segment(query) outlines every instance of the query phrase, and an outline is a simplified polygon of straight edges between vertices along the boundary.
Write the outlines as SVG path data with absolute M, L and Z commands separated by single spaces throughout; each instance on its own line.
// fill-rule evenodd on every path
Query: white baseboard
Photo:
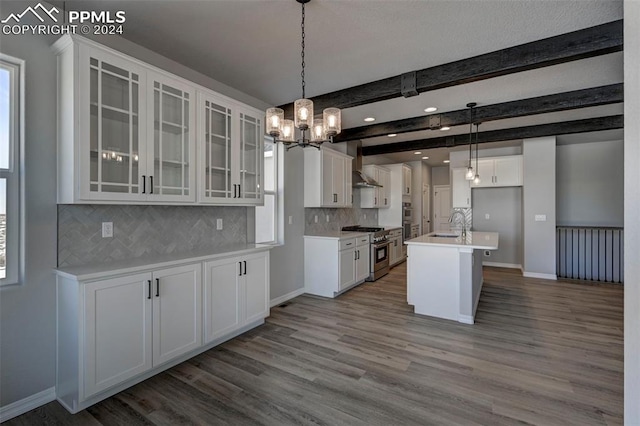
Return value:
M 6 406 L 0 407 L 0 423 L 16 417 L 50 402 L 55 401 L 56 397 L 55 387 L 52 387 L 12 403 Z
M 270 308 L 281 304 L 287 301 L 305 293 L 305 289 L 304 287 L 302 288 L 294 291 L 284 295 L 271 300 L 270 304 Z
M 505 268 L 518 269 L 522 270 L 522 265 L 518 264 L 505 263 L 495 262 L 491 262 L 483 261 L 483 266 L 496 267 Z
M 469 315 L 459 315 L 458 318 L 458 322 L 466 324 L 474 324 L 474 317 Z
M 555 274 L 537 273 L 533 272 L 529 272 L 523 271 L 523 276 L 526 277 L 531 278 L 535 278 L 551 280 L 557 280 L 557 275 Z

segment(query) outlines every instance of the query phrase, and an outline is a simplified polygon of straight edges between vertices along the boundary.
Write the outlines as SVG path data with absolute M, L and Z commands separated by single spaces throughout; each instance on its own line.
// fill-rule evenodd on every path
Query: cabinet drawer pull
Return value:
M 147 299 L 151 299 L 152 298 L 151 294 L 152 290 L 151 285 L 152 287 L 152 281 L 150 280 L 148 280 L 148 295 Z
M 150 194 L 153 194 L 153 176 L 150 176 Z
M 156 297 L 159 297 L 159 289 L 160 279 L 158 278 L 156 278 Z
M 347 243 L 346 246 L 348 246 L 352 245 L 352 243 Z
M 146 175 L 142 175 L 142 179 L 143 183 L 142 193 L 145 194 L 146 192 Z

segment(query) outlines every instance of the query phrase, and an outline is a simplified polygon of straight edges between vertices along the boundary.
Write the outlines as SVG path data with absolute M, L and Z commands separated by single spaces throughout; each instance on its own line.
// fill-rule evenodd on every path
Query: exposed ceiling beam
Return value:
M 453 62 L 416 71 L 416 89 L 419 93 L 534 69 L 620 51 L 623 47 L 623 20 L 608 23 L 552 37 Z M 401 75 L 400 75 L 313 97 L 314 109 L 321 112 L 326 107 L 348 108 L 399 97 L 401 96 Z M 281 106 L 287 116 L 291 116 L 293 111 L 293 103 Z
M 484 122 L 575 109 L 623 102 L 624 93 L 623 83 L 609 85 L 567 92 L 478 107 L 474 111 L 474 122 Z M 334 138 L 334 142 L 340 142 L 363 139 L 396 133 L 396 134 L 419 131 L 429 129 L 430 115 L 421 116 L 343 130 L 341 134 Z M 467 109 L 435 114 L 440 116 L 440 125 L 450 127 L 469 123 L 469 109 Z
M 624 116 L 620 115 L 563 122 L 481 132 L 478 135 L 478 143 L 496 142 L 567 134 L 619 129 L 624 128 Z M 469 141 L 468 133 L 452 136 L 431 138 L 427 139 L 363 147 L 361 152 L 365 156 L 420 150 L 426 150 L 436 148 L 461 146 L 468 145 Z

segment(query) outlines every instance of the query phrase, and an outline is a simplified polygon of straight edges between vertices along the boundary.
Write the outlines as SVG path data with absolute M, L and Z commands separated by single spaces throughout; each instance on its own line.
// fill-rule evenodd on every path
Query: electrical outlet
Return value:
M 316 214 L 314 217 L 314 222 L 317 223 L 318 223 L 318 217 Z
M 290 215 L 288 218 L 288 223 L 289 225 L 293 224 L 293 217 Z
M 326 222 L 329 223 L 330 221 L 330 217 L 327 213 L 326 218 Z
M 223 220 L 220 218 L 219 217 L 216 221 L 216 229 L 218 230 L 222 230 L 223 228 Z
M 367 215 L 365 213 L 364 215 L 364 219 L 366 220 L 367 219 Z
M 491 251 L 489 250 L 485 250 L 484 252 L 484 256 L 486 257 L 490 257 L 491 255 Z
M 490 214 L 486 213 L 488 214 L 485 214 L 485 219 L 488 220 L 490 219 Z
M 113 223 L 111 222 L 102 222 L 102 237 L 105 238 L 112 238 L 113 236 Z
M 377 213 L 374 213 L 374 219 L 377 219 L 377 215 L 378 217 Z
M 534 219 L 537 223 L 538 221 L 542 222 L 544 222 L 548 219 L 547 218 L 545 214 L 537 214 L 534 217 Z

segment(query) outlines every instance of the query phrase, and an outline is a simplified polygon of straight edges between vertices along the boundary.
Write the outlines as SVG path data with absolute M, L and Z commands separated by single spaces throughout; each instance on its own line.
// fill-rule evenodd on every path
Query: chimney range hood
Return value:
M 353 188 L 372 188 L 381 187 L 383 186 L 372 178 L 366 175 L 362 171 L 362 145 L 360 141 L 358 141 L 357 146 L 357 150 L 356 155 L 354 161 L 352 184 Z

